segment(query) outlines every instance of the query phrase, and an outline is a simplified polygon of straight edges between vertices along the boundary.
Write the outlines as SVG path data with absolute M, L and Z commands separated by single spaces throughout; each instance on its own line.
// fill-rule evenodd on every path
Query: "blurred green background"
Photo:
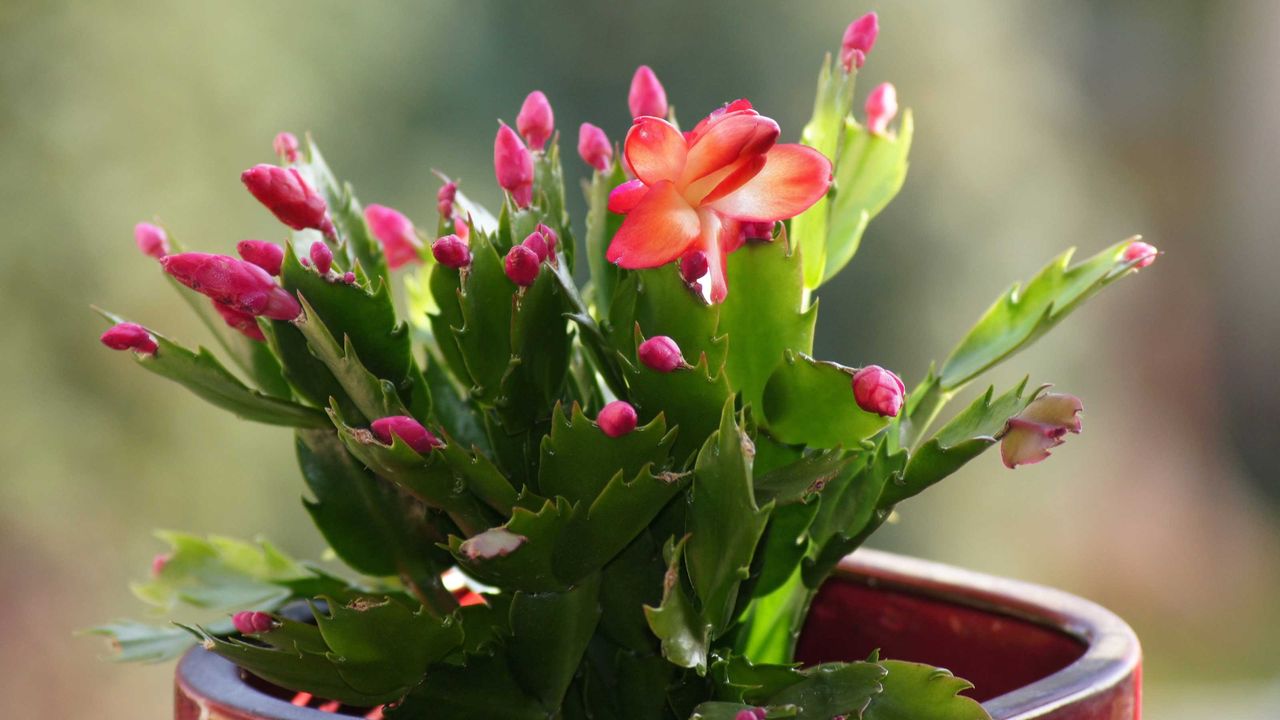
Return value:
M 491 146 L 496 117 L 512 120 L 526 91 L 544 89 L 572 146 L 578 123 L 590 119 L 618 140 L 628 125 L 626 89 L 635 65 L 652 64 L 686 123 L 720 102 L 747 95 L 794 140 L 809 114 L 818 63 L 852 17 L 876 8 L 883 28 L 860 89 L 891 79 L 917 116 L 912 168 L 903 194 L 870 229 L 857 261 L 823 292 L 818 355 L 854 365 L 879 362 L 916 381 L 1011 280 L 1027 277 L 1066 245 L 1088 253 L 1138 231 L 1168 253 L 1151 269 L 1115 287 L 992 378 L 1002 383 L 1026 372 L 1085 398 L 1087 428 L 1044 464 L 1007 472 L 993 453 L 906 507 L 872 545 L 1062 587 L 1114 608 L 1135 626 L 1147 649 L 1149 718 L 1273 718 L 1280 703 L 1280 483 L 1272 459 L 1280 412 L 1274 360 L 1280 350 L 1280 302 L 1272 276 L 1280 265 L 1280 44 L 1280 2 L 1153 0 L 1142 2 L 704 2 L 369 2 L 224 0 L 208 3 L 6 0 L 0 4 L 0 204 L 3 208 L 4 405 L 0 421 L 0 706 L 4 717 L 162 718 L 170 711 L 170 667 L 117 667 L 98 660 L 105 648 L 70 631 L 141 610 L 125 583 L 147 573 L 156 526 L 247 537 L 264 532 L 297 556 L 318 557 L 324 548 L 304 515 L 288 431 L 242 423 L 97 345 L 102 326 L 88 306 L 97 302 L 192 343 L 211 340 L 132 244 L 132 224 L 158 215 L 188 245 L 224 253 L 243 237 L 280 240 L 281 228 L 239 186 L 240 170 L 271 158 L 270 139 L 277 130 L 314 131 L 337 173 L 354 182 L 363 201 L 390 204 L 425 222 L 434 218 L 434 167 L 463 178 L 466 191 L 492 204 Z

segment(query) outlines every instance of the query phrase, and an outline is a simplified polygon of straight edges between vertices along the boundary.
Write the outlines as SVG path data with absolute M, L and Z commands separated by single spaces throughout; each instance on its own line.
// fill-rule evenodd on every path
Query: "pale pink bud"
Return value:
M 440 217 L 448 219 L 453 215 L 453 206 L 456 200 L 457 192 L 457 183 L 453 181 L 448 181 L 442 185 L 437 194 L 437 207 Z
M 547 245 L 549 255 L 554 256 L 556 250 L 556 246 L 559 240 L 558 235 L 555 230 L 543 223 L 539 223 L 535 230 L 542 235 Z
M 325 242 L 321 241 L 315 241 L 311 246 L 309 252 L 310 257 L 317 271 L 322 275 L 327 275 L 331 268 L 334 257 L 332 252 Z
M 242 259 L 261 268 L 271 275 L 276 276 L 280 275 L 284 257 L 284 251 L 282 247 L 270 242 L 255 240 L 242 240 L 237 245 L 237 251 Z
M 431 249 L 434 257 L 442 266 L 458 269 L 468 266 L 471 261 L 471 254 L 467 243 L 457 236 L 452 234 L 440 237 L 433 244 Z
M 635 179 L 620 184 L 611 190 L 608 200 L 608 211 L 618 214 L 626 214 L 636 207 L 647 194 L 649 188 L 640 179 Z
M 354 272 L 348 271 L 342 275 L 342 281 L 344 284 L 351 285 L 355 284 L 356 280 L 356 276 Z
M 668 113 L 668 106 L 666 93 L 664 88 L 651 68 L 646 65 L 640 65 L 633 75 L 628 98 L 629 107 L 632 117 L 650 116 L 665 118 Z
M 242 634 L 248 635 L 264 633 L 273 629 L 276 624 L 272 617 L 265 612 L 249 611 L 243 611 L 233 615 L 232 620 L 235 630 Z
M 679 262 L 680 273 L 686 283 L 693 284 L 706 275 L 709 269 L 707 254 L 701 250 L 694 250 L 683 255 Z
M 541 262 L 535 250 L 529 248 L 523 245 L 519 245 L 512 247 L 505 258 L 504 265 L 505 273 L 510 280 L 521 287 L 531 286 L 536 280 L 540 270 Z
M 168 563 L 171 559 L 170 555 L 166 553 L 161 553 L 154 556 L 151 563 L 151 571 L 152 577 L 159 577 L 163 572 Z
M 421 243 L 418 238 L 413 224 L 405 215 L 394 209 L 383 205 L 371 204 L 364 209 L 364 216 L 370 231 L 381 245 L 389 267 L 393 270 L 421 260 L 419 253 Z
M 254 316 L 216 301 L 211 301 L 213 306 L 228 326 L 233 328 L 251 339 L 258 341 L 265 341 L 265 337 Z
M 1031 402 L 1022 412 L 1008 421 L 1001 439 L 1001 453 L 1004 464 L 1011 469 L 1019 465 L 1037 463 L 1050 456 L 1049 450 L 1063 443 L 1068 432 L 1078 434 L 1083 429 L 1079 414 L 1083 409 L 1080 399 L 1068 394 L 1047 393 Z
M 545 261 L 549 253 L 549 245 L 544 235 L 540 232 L 536 230 L 524 239 L 521 244 L 525 247 L 531 250 L 537 255 L 539 262 Z
M 875 12 L 870 12 L 852 22 L 845 30 L 842 41 L 841 56 L 841 62 L 846 72 L 850 72 L 855 68 L 859 69 L 863 66 L 866 56 L 872 49 L 875 43 L 879 32 L 878 17 Z
M 298 159 L 299 142 L 296 136 L 289 132 L 280 132 L 275 137 L 273 141 L 273 148 L 276 154 L 289 163 L 296 163 Z
M 858 405 L 864 411 L 887 417 L 897 417 L 905 401 L 905 386 L 902 381 L 896 374 L 877 365 L 871 365 L 858 370 L 854 375 L 852 381 L 853 394 Z
M 375 437 L 384 444 L 389 445 L 393 444 L 393 435 L 400 438 L 413 450 L 421 454 L 428 454 L 434 449 L 445 445 L 433 433 L 428 430 L 415 419 L 407 416 L 394 416 L 373 420 L 370 428 Z
M 1127 263 L 1131 263 L 1137 261 L 1134 267 L 1138 269 L 1147 267 L 1154 263 L 1159 253 L 1157 248 L 1147 243 L 1139 241 L 1135 241 L 1127 246 L 1124 250 L 1122 256 L 1123 260 Z
M 613 147 L 604 131 L 596 125 L 585 122 L 580 125 L 578 144 L 578 151 L 583 161 L 600 172 L 607 172 L 612 164 Z
M 180 283 L 217 301 L 243 312 L 278 320 L 293 320 L 301 314 L 302 308 L 294 296 L 279 286 L 265 270 L 248 262 L 226 256 L 201 253 L 184 253 L 167 256 L 160 261 L 164 269 Z
M 663 373 L 668 373 L 680 368 L 685 368 L 689 367 L 685 360 L 677 343 L 671 338 L 667 336 L 654 336 L 641 343 L 637 350 L 639 361 L 652 370 Z
M 241 178 L 247 189 L 283 223 L 294 230 L 315 229 L 327 235 L 333 234 L 334 226 L 328 216 L 326 202 L 310 187 L 296 168 L 283 168 L 266 164 L 260 164 L 242 173 Z
M 513 533 L 504 527 L 495 527 L 480 533 L 462 542 L 458 551 L 465 557 L 472 560 L 491 559 L 497 557 L 505 557 L 521 547 L 529 538 Z
M 169 253 L 169 245 L 166 232 L 160 227 L 150 223 L 142 222 L 135 225 L 134 230 L 134 236 L 138 249 L 144 254 L 153 258 L 160 259 Z
M 636 427 L 638 418 L 635 408 L 630 404 L 624 401 L 616 400 L 605 405 L 597 416 L 596 421 L 601 430 L 608 436 L 615 438 L 623 436 L 633 431 Z
M 554 131 L 554 115 L 550 104 L 545 94 L 540 91 L 535 90 L 528 95 L 523 103 L 516 120 L 516 125 L 519 132 L 528 143 L 529 147 L 535 150 L 542 150 Z
M 534 178 L 534 169 L 532 155 L 516 133 L 507 125 L 501 124 L 495 139 L 494 150 L 494 161 L 495 175 L 499 186 L 511 194 L 516 206 L 523 208 L 530 204 L 532 197 L 532 185 Z
M 895 87 L 890 83 L 882 83 L 871 91 L 867 98 L 865 106 L 867 117 L 867 126 L 871 133 L 882 134 L 887 132 L 889 123 L 893 120 L 898 111 L 898 105 Z
M 150 356 L 155 354 L 158 348 L 155 338 L 143 327 L 134 323 L 119 323 L 102 334 L 100 338 L 103 345 L 114 350 L 132 350 L 140 354 Z

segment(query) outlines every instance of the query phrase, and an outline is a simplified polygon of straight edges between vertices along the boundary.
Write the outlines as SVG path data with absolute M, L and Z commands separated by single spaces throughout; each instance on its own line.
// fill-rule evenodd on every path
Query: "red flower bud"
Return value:
M 853 393 L 858 406 L 865 411 L 888 417 L 896 417 L 904 404 L 905 396 L 905 386 L 897 375 L 877 365 L 870 365 L 859 370 L 854 374 L 852 382 Z
M 276 154 L 290 164 L 297 162 L 299 145 L 297 137 L 289 132 L 280 132 L 275 137 L 273 141 L 273 148 Z
M 334 234 L 334 227 L 328 216 L 326 203 L 307 183 L 296 168 L 282 168 L 272 165 L 260 164 L 242 173 L 241 178 L 247 189 L 283 223 L 294 230 L 315 229 L 329 235 Z
M 607 172 L 612 164 L 613 146 L 602 129 L 590 123 L 585 122 L 580 125 L 578 144 L 578 151 L 583 161 L 600 172 Z
M 284 257 L 284 251 L 282 247 L 273 243 L 256 240 L 242 240 L 237 245 L 237 251 L 242 259 L 261 268 L 271 275 L 276 276 L 280 275 Z
M 540 232 L 536 230 L 526 237 L 521 244 L 525 247 L 533 251 L 538 257 L 539 262 L 545 261 L 549 254 L 549 245 L 544 235 Z
M 534 171 L 532 155 L 516 133 L 508 125 L 502 124 L 495 138 L 494 151 L 494 161 L 495 175 L 499 186 L 511 194 L 517 206 L 523 208 L 530 204 L 532 196 L 532 185 L 534 178 Z
M 846 72 L 851 72 L 855 67 L 859 69 L 863 66 L 867 54 L 873 48 L 879 32 L 878 17 L 874 11 L 854 20 L 845 30 L 842 41 L 841 56 L 841 62 Z
M 151 565 L 151 571 L 152 577 L 159 577 L 170 560 L 171 556 L 165 553 L 154 555 Z
M 158 226 L 148 223 L 142 222 L 135 225 L 134 230 L 134 236 L 138 249 L 145 255 L 158 259 L 162 258 L 169 253 L 169 246 L 166 232 Z
M 213 306 L 227 325 L 235 329 L 251 339 L 258 341 L 265 341 L 265 337 L 254 316 L 218 302 L 211 301 Z
M 519 132 L 525 139 L 533 150 L 542 150 L 554 131 L 554 116 L 550 103 L 543 92 L 535 90 L 528 95 L 523 103 L 516 120 L 516 125 Z
M 1128 263 L 1138 261 L 1134 267 L 1138 269 L 1147 267 L 1154 263 L 1159 253 L 1157 248 L 1147 243 L 1139 241 L 1136 241 L 1125 247 L 1122 256 L 1123 260 Z
M 327 275 L 331 269 L 334 255 L 325 242 L 321 241 L 314 241 L 310 248 L 309 255 L 317 271 L 322 275 Z
M 887 132 L 889 124 L 898 113 L 898 105 L 895 87 L 890 83 L 882 83 L 871 91 L 867 98 L 865 106 L 867 117 L 867 127 L 872 133 L 883 134 Z
M 677 343 L 671 338 L 667 336 L 654 336 L 641 343 L 637 351 L 640 362 L 652 370 L 663 373 L 668 373 L 680 368 L 685 368 L 689 367 L 685 360 Z
M 468 266 L 471 261 L 471 254 L 467 243 L 456 235 L 445 235 L 435 241 L 431 248 L 434 258 L 442 265 L 449 268 L 458 269 Z
M 445 445 L 435 435 L 419 423 L 416 419 L 406 416 L 394 416 L 378 419 L 373 421 L 370 428 L 375 437 L 384 444 L 389 445 L 393 444 L 393 435 L 400 438 L 411 448 L 421 454 L 428 454 L 434 449 Z
M 513 246 L 506 256 L 504 264 L 505 273 L 510 280 L 521 287 L 531 286 L 536 280 L 540 271 L 541 263 L 536 251 L 523 245 Z
M 132 323 L 119 323 L 102 334 L 100 340 L 106 347 L 116 350 L 132 350 L 140 354 L 150 356 L 155 354 L 158 348 L 155 338 L 142 326 Z
M 351 285 L 355 284 L 356 280 L 356 276 L 354 272 L 348 271 L 342 275 L 342 281 L 344 284 Z
M 549 255 L 554 258 L 556 247 L 559 240 L 558 235 L 555 230 L 543 223 L 539 223 L 535 230 L 542 235 L 547 245 Z
M 301 314 L 302 308 L 294 296 L 279 286 L 266 271 L 256 265 L 226 256 L 201 253 L 183 253 L 164 257 L 161 263 L 166 272 L 186 286 L 219 302 L 243 312 L 279 320 L 293 320 Z
M 390 269 L 397 269 L 407 264 L 421 261 L 419 250 L 421 246 L 413 224 L 405 215 L 390 207 L 374 204 L 365 207 L 364 216 L 370 231 L 381 245 Z
M 705 252 L 701 250 L 694 250 L 683 255 L 679 262 L 680 273 L 685 282 L 689 284 L 694 284 L 707 274 L 709 267 L 708 260 Z
M 437 194 L 437 207 L 439 214 L 442 218 L 449 219 L 453 214 L 453 206 L 456 200 L 457 190 L 457 183 L 453 181 L 448 181 L 442 185 Z
M 276 626 L 274 619 L 268 613 L 253 611 L 243 611 L 233 615 L 232 620 L 235 630 L 241 634 L 250 635 L 268 632 Z
M 650 116 L 665 118 L 668 113 L 667 97 L 664 88 L 651 68 L 646 65 L 639 66 L 633 75 L 628 98 L 629 108 L 633 118 L 644 116 Z
M 637 414 L 633 406 L 624 401 L 618 400 L 606 404 L 597 416 L 596 421 L 601 430 L 608 436 L 615 438 L 623 436 L 633 431 L 637 424 Z
M 1011 469 L 1023 464 L 1034 464 L 1050 456 L 1049 450 L 1063 443 L 1068 432 L 1078 434 L 1083 429 L 1079 414 L 1083 409 L 1080 399 L 1068 394 L 1048 393 L 1031 402 L 1022 412 L 1008 421 L 1001 439 L 1001 453 L 1004 464 Z

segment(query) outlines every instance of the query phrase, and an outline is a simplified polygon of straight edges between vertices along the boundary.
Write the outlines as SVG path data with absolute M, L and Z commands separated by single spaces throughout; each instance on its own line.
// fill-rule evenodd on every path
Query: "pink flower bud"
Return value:
M 667 336 L 654 336 L 641 343 L 637 350 L 639 361 L 652 370 L 663 373 L 668 373 L 680 368 L 689 368 L 677 343 L 671 338 Z
M 102 334 L 100 340 L 106 347 L 116 350 L 132 350 L 140 354 L 150 356 L 155 355 L 158 348 L 155 338 L 143 327 L 134 323 L 119 323 Z
M 693 284 L 697 282 L 706 275 L 709 269 L 708 259 L 705 252 L 701 250 L 694 250 L 683 255 L 679 262 L 680 273 L 686 283 Z
M 734 720 L 758 720 L 757 715 L 752 710 L 746 709 L 737 712 L 734 716 Z
M 554 131 L 554 116 L 550 103 L 543 92 L 535 90 L 528 95 L 523 103 L 516 120 L 516 125 L 519 132 L 526 140 L 530 148 L 541 151 Z
M 356 276 L 354 272 L 348 271 L 342 275 L 342 281 L 344 284 L 351 285 L 355 284 L 356 280 Z
M 416 419 L 406 416 L 394 416 L 378 419 L 373 421 L 370 428 L 375 437 L 384 444 L 389 445 L 393 444 L 393 435 L 400 438 L 411 448 L 420 454 L 428 454 L 434 449 L 445 445 L 435 435 L 419 423 Z
M 867 54 L 873 48 L 879 32 L 878 17 L 874 11 L 854 20 L 845 30 L 842 41 L 841 56 L 841 62 L 846 72 L 850 72 L 855 68 L 860 69 L 863 65 Z
M 467 243 L 456 235 L 445 235 L 436 240 L 431 247 L 434 258 L 443 266 L 455 269 L 460 269 L 469 265 L 471 261 L 471 254 Z
M 865 106 L 867 117 L 867 126 L 871 133 L 882 134 L 887 132 L 889 123 L 893 120 L 898 111 L 898 105 L 895 87 L 890 83 L 882 83 L 871 91 L 867 98 Z
M 767 716 L 767 710 L 762 707 L 752 707 L 751 711 L 757 720 L 764 720 Z M 838 716 L 832 719 L 835 720 L 845 720 L 844 716 Z
M 253 611 L 243 611 L 233 615 L 232 620 L 235 630 L 241 634 L 250 635 L 268 632 L 276 626 L 274 619 L 268 613 Z
M 519 245 L 512 247 L 505 258 L 504 265 L 505 273 L 510 280 L 521 287 L 528 287 L 536 281 L 541 267 L 541 262 L 535 250 L 523 245 Z
M 404 215 L 395 209 L 382 205 L 372 204 L 365 207 L 364 216 L 370 231 L 382 246 L 389 268 L 395 270 L 407 264 L 420 261 L 419 250 L 421 244 L 416 234 L 413 223 Z
M 442 185 L 437 194 L 437 207 L 440 217 L 447 219 L 453 215 L 453 207 L 456 200 L 457 190 L 457 183 L 453 181 L 448 181 Z
M 452 222 L 454 231 L 457 236 L 464 241 L 469 240 L 470 227 L 467 218 L 459 213 L 455 213 Z
M 1011 469 L 1023 464 L 1035 464 L 1050 456 L 1049 450 L 1063 443 L 1068 432 L 1078 434 L 1083 429 L 1079 414 L 1083 409 L 1080 399 L 1068 394 L 1048 393 L 1031 402 L 1022 412 L 1008 421 L 1001 437 L 1001 453 L 1004 464 Z
M 578 144 L 578 151 L 583 161 L 600 172 L 607 172 L 612 164 L 613 147 L 608 138 L 602 129 L 590 123 L 585 122 L 580 125 Z
M 166 232 L 158 226 L 148 223 L 142 222 L 135 225 L 134 230 L 134 236 L 138 249 L 144 254 L 156 259 L 160 259 L 169 253 L 169 245 Z
M 764 720 L 767 716 L 767 712 L 764 708 L 756 707 L 742 710 L 735 714 L 734 720 Z M 843 720 L 843 716 L 836 718 L 832 718 L 832 720 Z
M 549 255 L 554 258 L 557 244 L 559 240 L 558 235 L 555 230 L 543 223 L 539 223 L 535 230 L 542 235 L 547 245 Z
M 877 365 L 871 365 L 858 370 L 854 375 L 852 381 L 853 394 L 858 405 L 864 411 L 887 417 L 896 417 L 904 404 L 905 396 L 905 386 L 897 375 Z
M 164 553 L 154 555 L 151 564 L 151 571 L 152 577 L 160 577 L 171 558 L 170 554 Z
M 321 241 L 315 241 L 311 246 L 309 252 L 310 257 L 317 271 L 322 275 L 328 275 L 331 268 L 334 257 L 332 252 L 325 242 Z
M 237 245 L 237 251 L 242 259 L 261 268 L 271 275 L 276 276 L 280 275 L 284 257 L 284 251 L 282 247 L 273 243 L 256 240 L 242 240 Z
M 236 310 L 254 315 L 279 320 L 293 320 L 301 314 L 302 308 L 294 296 L 278 285 L 266 271 L 256 265 L 226 256 L 201 253 L 183 253 L 167 256 L 160 261 L 165 271 L 186 286 Z
M 265 341 L 265 337 L 254 316 L 218 302 L 211 301 L 214 308 L 223 319 L 225 323 L 251 339 L 258 341 Z
M 531 250 L 537 255 L 539 262 L 545 261 L 549 254 L 549 245 L 544 235 L 540 232 L 536 230 L 526 237 L 521 244 Z
M 260 164 L 242 173 L 241 179 L 250 192 L 283 223 L 294 230 L 315 229 L 329 235 L 334 234 L 334 227 L 328 216 L 326 203 L 307 183 L 296 168 L 283 168 L 266 164 Z
M 652 69 L 646 65 L 640 65 L 633 75 L 628 98 L 629 107 L 632 117 L 650 116 L 665 118 L 668 113 L 668 105 L 665 90 Z
M 638 418 L 636 411 L 632 405 L 624 401 L 617 400 L 606 404 L 597 416 L 596 421 L 601 430 L 608 436 L 615 438 L 623 436 L 633 431 L 636 427 Z
M 298 140 L 295 135 L 289 132 L 280 132 L 275 137 L 273 141 L 273 148 L 276 154 L 290 164 L 297 162 L 299 145 Z
M 499 186 L 511 194 L 517 206 L 523 208 L 530 204 L 532 196 L 532 185 L 534 178 L 534 169 L 532 155 L 516 133 L 508 125 L 502 124 L 495 138 L 494 151 L 494 161 L 495 175 Z
M 635 179 L 620 184 L 611 190 L 608 201 L 608 211 L 618 214 L 625 214 L 633 210 L 648 193 L 648 187 L 640 179 Z
M 1125 247 L 1122 256 L 1123 260 L 1127 263 L 1138 261 L 1134 267 L 1138 269 L 1147 267 L 1154 263 L 1157 257 L 1159 252 L 1157 248 L 1147 243 L 1139 241 L 1136 241 Z
M 742 222 L 740 225 L 741 236 L 744 241 L 754 240 L 767 242 L 773 240 L 775 224 L 774 222 Z

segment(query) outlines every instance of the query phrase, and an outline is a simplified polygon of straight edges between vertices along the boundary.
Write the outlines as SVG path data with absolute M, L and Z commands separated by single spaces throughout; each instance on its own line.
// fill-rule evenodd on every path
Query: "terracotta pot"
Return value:
M 805 663 L 862 659 L 878 647 L 884 657 L 925 662 L 948 668 L 977 685 L 971 693 L 998 720 L 1136 720 L 1140 717 L 1141 651 L 1134 633 L 1121 619 L 1098 605 L 1059 591 L 872 550 L 862 550 L 844 561 L 818 595 L 799 643 L 799 656 Z M 323 702 L 297 697 L 243 676 L 231 663 L 197 647 L 184 656 L 176 671 L 175 720 L 316 720 L 333 717 L 332 712 L 363 718 L 368 712 L 341 708 L 317 709 Z

